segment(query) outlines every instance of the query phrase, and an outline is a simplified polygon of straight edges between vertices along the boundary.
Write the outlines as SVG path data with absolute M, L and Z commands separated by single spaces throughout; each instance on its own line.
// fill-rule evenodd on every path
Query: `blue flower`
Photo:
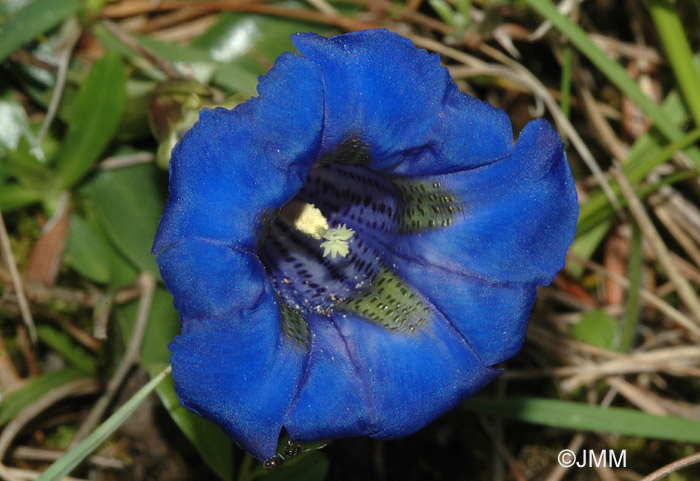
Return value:
M 284 428 L 295 442 L 364 435 L 385 440 L 411 434 L 477 391 L 498 373 L 491 366 L 513 356 L 520 349 L 538 284 L 548 284 L 561 266 L 574 234 L 578 203 L 560 138 L 544 120 L 528 123 L 515 144 L 507 114 L 460 92 L 437 57 L 415 48 L 408 39 L 381 29 L 324 38 L 313 34 L 296 34 L 292 40 L 303 56 L 284 53 L 258 85 L 259 96 L 231 110 L 203 110 L 198 122 L 173 151 L 170 167 L 170 195 L 154 244 L 162 276 L 180 314 L 183 332 L 170 345 L 176 389 L 183 405 L 220 425 L 245 449 L 260 460 L 274 457 L 279 433 Z M 302 212 L 310 213 L 310 227 L 301 226 Z

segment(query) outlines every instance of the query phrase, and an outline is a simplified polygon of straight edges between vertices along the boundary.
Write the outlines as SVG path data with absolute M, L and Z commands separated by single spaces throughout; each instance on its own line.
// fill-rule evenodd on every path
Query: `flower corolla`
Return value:
M 545 120 L 530 121 L 515 143 L 507 114 L 458 90 L 437 56 L 415 48 L 409 40 L 384 30 L 368 30 L 327 38 L 312 34 L 296 34 L 292 40 L 301 54 L 283 53 L 259 83 L 259 96 L 232 109 L 203 110 L 196 125 L 173 150 L 170 166 L 170 194 L 153 247 L 163 278 L 180 314 L 183 332 L 169 345 L 177 392 L 183 405 L 221 425 L 242 447 L 259 459 L 273 458 L 283 428 L 295 443 L 361 435 L 387 439 L 411 434 L 476 392 L 498 374 L 492 366 L 513 356 L 521 346 L 538 285 L 548 284 L 564 263 L 565 252 L 573 239 L 578 209 L 574 184 L 560 139 Z M 298 219 L 305 206 L 319 211 L 303 222 Z

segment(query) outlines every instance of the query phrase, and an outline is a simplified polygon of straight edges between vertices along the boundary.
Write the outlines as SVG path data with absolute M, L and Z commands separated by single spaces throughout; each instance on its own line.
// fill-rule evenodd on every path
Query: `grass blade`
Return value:
M 696 126 L 700 126 L 700 74 L 694 66 L 691 49 L 682 24 L 674 8 L 668 0 L 650 0 L 649 4 L 651 15 L 653 19 L 679 86 Z
M 640 314 L 642 280 L 644 263 L 642 249 L 642 237 L 640 229 L 636 223 L 632 223 L 632 237 L 629 247 L 628 276 L 630 283 L 628 290 L 625 312 L 625 318 L 623 326 L 619 351 L 625 353 L 631 349 L 636 334 L 638 321 Z
M 632 409 L 610 407 L 604 408 L 593 405 L 566 401 L 536 398 L 513 397 L 508 399 L 496 398 L 477 398 L 467 401 L 463 406 L 468 410 L 522 422 L 585 431 L 618 433 L 622 435 L 696 443 L 700 442 L 700 421 L 678 417 L 652 415 Z
M 104 442 L 133 412 L 141 403 L 158 385 L 163 379 L 171 373 L 171 367 L 169 366 L 143 387 L 130 399 L 94 431 L 74 448 L 69 451 L 61 458 L 53 464 L 37 478 L 37 481 L 58 481 L 68 474 Z

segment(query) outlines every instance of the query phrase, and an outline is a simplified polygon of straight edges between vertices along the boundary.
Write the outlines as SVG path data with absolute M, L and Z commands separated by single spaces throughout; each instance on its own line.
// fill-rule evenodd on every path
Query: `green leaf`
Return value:
M 443 0 L 429 0 L 430 5 L 433 9 L 445 23 L 454 28 L 458 26 L 453 9 L 451 7 L 448 3 Z
M 98 172 L 85 187 L 82 191 L 94 209 L 97 219 L 110 240 L 124 256 L 142 271 L 147 271 L 159 277 L 159 271 L 154 259 L 150 252 L 157 226 L 165 204 L 165 185 L 159 183 L 161 173 L 153 164 L 143 164 L 135 166 Z
M 36 0 L 9 18 L 2 19 L 0 27 L 0 63 L 15 50 L 32 40 L 38 35 L 56 26 L 67 17 L 78 12 L 81 6 L 80 0 Z
M 571 336 L 588 344 L 605 349 L 612 350 L 616 345 L 619 337 L 617 320 L 609 315 L 605 311 L 596 309 L 586 312 L 576 324 L 572 326 L 570 332 Z
M 507 399 L 479 397 L 467 401 L 463 406 L 468 410 L 484 414 L 488 414 L 521 422 L 584 431 L 615 433 L 622 435 L 686 442 L 700 443 L 700 421 L 681 417 L 652 415 L 632 409 L 611 407 L 605 408 L 593 405 L 551 399 L 512 397 Z
M 17 209 L 41 200 L 41 195 L 37 192 L 27 186 L 14 184 L 0 184 L 0 210 L 5 211 L 9 211 Z
M 133 284 L 138 276 L 139 272 L 126 258 L 119 253 L 115 251 L 115 255 L 110 256 L 111 263 L 110 268 L 111 274 L 108 286 L 111 289 L 118 289 Z M 112 244 L 111 248 L 115 248 Z
M 55 462 L 37 478 L 37 481 L 59 481 L 76 467 L 105 441 L 136 409 L 142 402 L 170 372 L 169 367 L 156 376 L 132 397 L 94 431 L 61 458 Z
M 85 352 L 83 348 L 74 343 L 70 337 L 63 332 L 59 331 L 48 325 L 45 324 L 37 326 L 36 330 L 39 339 L 61 355 L 69 362 L 77 368 L 85 373 L 95 373 L 97 365 L 95 358 Z
M 72 214 L 70 218 L 70 224 L 66 249 L 64 253 L 64 260 L 81 275 L 95 282 L 106 283 L 111 279 L 110 247 L 105 238 L 78 215 Z
M 31 378 L 19 388 L 5 395 L 3 393 L 0 404 L 0 427 L 3 426 L 22 410 L 54 389 L 75 380 L 85 376 L 85 372 L 72 368 L 62 369 L 63 370 L 49 372 L 45 374 Z
M 593 254 L 607 234 L 608 230 L 612 227 L 612 219 L 606 218 L 602 218 L 604 219 L 589 230 L 578 232 L 576 237 L 569 250 L 573 253 L 584 259 L 589 259 Z M 578 278 L 582 275 L 585 268 L 583 264 L 572 259 L 567 261 L 566 266 L 566 270 L 573 278 Z M 608 204 L 611 210 L 613 207 Z M 615 212 L 613 211 L 610 216 Z
M 181 430 L 192 443 L 208 466 L 224 481 L 230 481 L 233 477 L 233 445 L 231 440 L 218 426 L 183 407 L 175 392 L 173 379 L 168 379 L 158 386 L 157 393 L 172 418 Z M 172 296 L 160 286 L 155 292 L 148 324 L 141 349 L 140 360 L 142 367 L 151 373 L 158 373 L 169 361 L 170 353 L 167 346 L 181 330 L 178 314 L 174 308 Z M 137 308 L 137 303 L 133 302 L 117 310 L 124 337 L 130 339 Z
M 62 148 L 57 157 L 55 174 L 61 190 L 71 187 L 90 170 L 109 143 L 118 128 L 125 101 L 125 88 L 126 78 L 123 65 L 118 55 L 113 52 L 109 52 L 94 64 L 79 91 L 72 110 L 72 117 L 67 135 Z
M 168 364 L 170 355 L 167 345 L 172 341 L 175 336 L 180 334 L 181 328 L 177 312 L 173 306 L 173 298 L 167 290 L 159 286 L 155 291 L 150 314 L 140 353 L 140 364 L 147 370 L 152 370 L 154 366 L 159 369 Z M 137 311 L 137 302 L 132 302 L 121 307 L 117 311 L 124 339 L 131 338 L 133 326 Z
M 674 73 L 680 90 L 695 121 L 695 125 L 700 127 L 700 74 L 693 64 L 693 55 L 686 34 L 675 7 L 667 0 L 649 0 L 649 6 L 650 12 L 653 19 Z

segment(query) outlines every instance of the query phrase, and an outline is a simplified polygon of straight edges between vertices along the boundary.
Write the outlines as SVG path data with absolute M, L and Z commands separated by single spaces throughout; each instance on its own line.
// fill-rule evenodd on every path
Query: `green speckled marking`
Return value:
M 406 234 L 448 227 L 453 223 L 455 217 L 463 212 L 463 207 L 458 197 L 442 189 L 439 182 L 427 182 L 402 178 L 390 178 L 391 183 L 395 187 L 401 202 L 398 220 L 400 232 Z
M 385 266 L 376 274 L 366 286 L 361 287 L 350 297 L 335 307 L 336 311 L 352 313 L 376 323 L 390 330 L 409 333 L 413 332 L 427 321 L 429 310 L 421 300 L 419 295 L 409 286 L 402 281 L 399 276 Z
M 306 319 L 302 313 L 285 303 L 278 296 L 278 300 L 281 323 L 281 329 L 283 333 L 292 339 L 307 347 L 309 343 L 309 328 Z

